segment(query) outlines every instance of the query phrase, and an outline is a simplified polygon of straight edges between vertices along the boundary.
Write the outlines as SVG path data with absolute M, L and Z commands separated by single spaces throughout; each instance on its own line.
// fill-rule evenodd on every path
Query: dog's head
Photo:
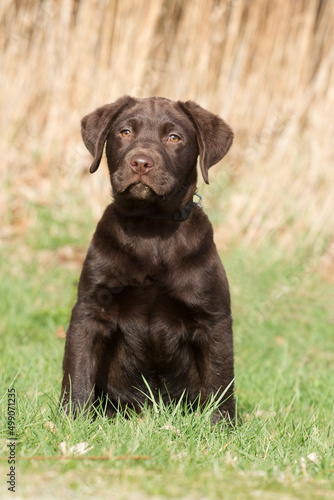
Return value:
M 197 177 L 196 170 L 197 158 L 200 154 L 200 166 L 203 178 L 208 184 L 208 169 L 226 155 L 233 141 L 233 133 L 227 124 L 220 118 L 191 101 L 183 102 L 179 101 L 175 102 L 164 98 L 156 97 L 141 99 L 124 96 L 115 102 L 99 108 L 82 119 L 82 136 L 86 146 L 94 158 L 90 171 L 95 172 L 99 166 L 105 144 L 112 187 L 115 197 L 149 203 L 172 197 L 183 190 L 194 191 Z

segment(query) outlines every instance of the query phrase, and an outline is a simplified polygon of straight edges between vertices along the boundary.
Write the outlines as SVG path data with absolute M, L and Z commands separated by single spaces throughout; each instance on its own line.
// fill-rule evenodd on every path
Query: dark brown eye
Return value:
M 171 134 L 170 136 L 169 134 L 168 141 L 175 143 L 179 142 L 180 141 L 180 137 L 175 134 Z
M 126 129 L 125 129 L 120 132 L 123 138 L 124 137 L 130 137 L 131 135 L 131 134 L 130 130 Z

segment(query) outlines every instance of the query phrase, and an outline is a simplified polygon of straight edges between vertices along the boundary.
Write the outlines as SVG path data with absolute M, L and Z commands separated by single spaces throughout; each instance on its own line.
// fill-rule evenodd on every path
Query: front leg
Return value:
M 87 314 L 87 304 L 79 301 L 74 307 L 72 313 L 70 325 L 67 332 L 65 350 L 63 362 L 63 375 L 61 397 L 61 404 L 67 413 L 73 412 L 74 416 L 82 410 L 88 412 L 95 399 L 95 385 L 97 373 L 105 350 L 108 338 L 108 328 L 103 320 L 97 318 Z
M 225 418 L 228 423 L 234 423 L 235 413 L 234 386 L 234 368 L 233 349 L 232 326 L 232 319 L 229 314 L 219 320 L 213 328 L 200 329 L 195 332 L 194 339 L 194 347 L 201 385 L 200 390 L 202 405 L 205 406 L 212 396 L 215 396 L 215 400 L 219 399 L 219 405 L 217 410 L 213 416 L 212 423 L 216 423 Z

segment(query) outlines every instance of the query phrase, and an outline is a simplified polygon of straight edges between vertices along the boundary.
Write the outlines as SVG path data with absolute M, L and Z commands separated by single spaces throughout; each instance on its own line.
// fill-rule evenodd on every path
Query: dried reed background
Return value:
M 79 121 L 85 113 L 124 94 L 139 96 L 161 95 L 174 99 L 193 99 L 209 109 L 222 115 L 235 131 L 235 144 L 222 164 L 211 169 L 211 186 L 201 189 L 207 206 L 210 202 L 224 213 L 224 223 L 217 236 L 223 240 L 238 239 L 245 244 L 259 244 L 276 235 L 281 244 L 293 249 L 302 242 L 311 246 L 321 238 L 320 253 L 333 254 L 334 214 L 334 158 L 332 141 L 334 137 L 334 2 L 330 0 L 108 0 L 101 1 L 87 0 L 40 1 L 36 0 L 2 0 L 1 5 L 1 109 L 0 140 L 2 161 L 0 179 L 4 187 L 0 196 L 2 234 L 7 237 L 28 227 L 31 222 L 26 211 L 27 201 L 65 206 L 76 192 L 84 192 L 97 217 L 108 201 L 109 191 L 106 168 L 92 177 L 86 172 L 91 160 L 80 139 Z

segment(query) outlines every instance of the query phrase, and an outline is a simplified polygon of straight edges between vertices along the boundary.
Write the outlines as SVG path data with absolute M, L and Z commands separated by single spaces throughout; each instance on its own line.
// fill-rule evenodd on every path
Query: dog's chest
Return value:
M 188 341 L 188 333 L 191 328 L 191 322 L 190 313 L 186 305 L 180 303 L 171 297 L 164 289 L 161 283 L 152 283 L 151 285 L 143 287 L 130 287 L 122 292 L 118 297 L 118 307 L 117 324 L 126 344 L 134 349 L 144 350 L 153 353 L 159 357 L 169 357 Z
M 209 247 L 207 240 L 202 244 L 202 239 L 195 226 L 187 230 L 186 226 L 177 226 L 170 232 L 163 228 L 159 228 L 159 236 L 153 236 L 146 227 L 146 233 L 140 228 L 119 228 L 119 234 L 113 233 L 108 240 L 108 245 L 103 247 L 98 230 L 92 250 L 89 255 L 90 262 L 84 267 L 89 277 L 83 281 L 90 290 L 91 282 L 91 270 L 94 270 L 95 286 L 102 288 L 102 294 L 107 291 L 105 305 L 103 299 L 94 306 L 97 316 L 109 325 L 110 336 L 123 346 L 120 350 L 144 360 L 150 359 L 154 363 L 166 365 L 188 355 L 194 333 L 206 308 L 207 290 L 211 281 L 207 279 L 208 272 L 205 266 L 206 257 L 205 253 Z

